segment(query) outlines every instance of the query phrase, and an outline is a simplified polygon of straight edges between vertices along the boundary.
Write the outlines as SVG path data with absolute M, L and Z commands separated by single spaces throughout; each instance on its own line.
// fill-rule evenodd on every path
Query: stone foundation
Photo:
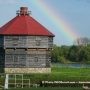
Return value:
M 26 74 L 33 73 L 51 73 L 51 68 L 5 68 L 5 73 L 11 73 L 9 74 L 20 73 L 28 73 Z

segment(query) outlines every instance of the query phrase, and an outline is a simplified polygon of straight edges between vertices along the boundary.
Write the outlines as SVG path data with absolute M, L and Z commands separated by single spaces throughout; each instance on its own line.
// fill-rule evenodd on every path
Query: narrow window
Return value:
M 38 62 L 38 57 L 35 57 L 34 60 L 36 62 Z
M 16 46 L 18 45 L 19 37 L 15 36 L 16 37 L 12 37 L 13 45 Z
M 40 46 L 40 40 L 36 40 L 36 46 Z
M 18 56 L 16 54 L 14 57 L 14 62 L 18 62 Z
M 49 42 L 53 42 L 53 38 L 51 37 L 49 37 Z

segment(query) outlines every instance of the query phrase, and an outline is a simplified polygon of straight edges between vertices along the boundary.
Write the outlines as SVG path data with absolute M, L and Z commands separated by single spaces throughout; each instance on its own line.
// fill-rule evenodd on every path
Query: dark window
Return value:
M 17 41 L 19 40 L 19 37 L 15 36 L 17 37 L 12 37 L 12 40 Z
M 53 42 L 53 38 L 51 37 L 49 37 L 49 42 Z
M 12 37 L 14 47 L 15 46 L 17 46 L 18 45 L 19 37 L 15 36 L 17 37 Z
M 38 57 L 34 57 L 34 61 L 37 62 L 38 62 Z
M 13 55 L 6 55 L 6 62 L 12 62 L 13 60 Z
M 15 46 L 19 45 L 17 43 L 13 43 L 14 47 Z
M 36 40 L 36 46 L 40 46 L 40 40 Z
M 14 57 L 14 62 L 18 62 L 18 56 L 16 54 Z

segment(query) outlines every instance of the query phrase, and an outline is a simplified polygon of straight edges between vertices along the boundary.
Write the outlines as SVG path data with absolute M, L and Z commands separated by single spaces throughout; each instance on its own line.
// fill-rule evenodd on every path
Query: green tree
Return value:
M 81 45 L 77 46 L 79 45 L 67 46 L 60 46 L 54 45 L 51 55 L 52 57 L 52 62 L 58 63 L 56 62 L 63 63 L 75 62 L 80 63 L 90 63 L 90 44 L 86 45 L 88 46 Z

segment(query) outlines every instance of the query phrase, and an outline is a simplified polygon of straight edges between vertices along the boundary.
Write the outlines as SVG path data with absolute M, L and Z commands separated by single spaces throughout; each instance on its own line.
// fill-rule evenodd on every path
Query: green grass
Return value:
M 90 68 L 67 68 L 53 67 L 52 69 L 52 73 L 48 74 L 26 74 L 24 75 L 24 79 L 31 79 L 29 80 L 33 83 L 39 83 L 41 81 L 47 81 L 45 80 L 54 81 L 90 81 Z M 13 78 L 15 77 L 10 77 Z M 21 77 L 16 77 L 19 78 Z
M 26 89 L 28 88 L 22 89 L 7 89 L 10 90 L 84 90 L 81 88 L 72 88 L 68 87 L 64 88 L 53 88 L 47 87 L 49 88 L 32 88 Z
M 40 81 L 90 81 L 90 68 L 72 68 L 66 67 L 68 68 L 62 67 L 64 68 L 58 67 L 52 67 L 52 72 L 49 74 L 24 74 L 24 79 L 30 79 L 30 81 L 32 84 L 35 83 L 40 83 Z M 49 89 L 45 88 L 42 90 L 82 90 L 83 89 L 77 88 L 72 88 L 74 89 L 70 88 L 50 88 L 52 89 L 48 88 Z M 4 85 L 4 78 L 6 77 L 0 77 L 0 85 Z M 11 76 L 10 75 L 11 80 L 9 80 L 9 83 L 14 83 L 15 82 L 14 79 L 16 77 Z M 34 89 L 36 88 L 31 88 L 30 90 L 41 90 L 43 89 L 42 88 Z M 29 89 L 15 89 L 18 90 L 29 90 Z M 18 79 L 21 79 L 21 77 L 19 76 L 17 76 Z M 15 81 L 18 82 L 22 82 L 19 80 Z M 12 90 L 16 90 L 14 89 L 9 89 Z M 27 82 L 26 80 L 25 82 Z
M 53 67 L 52 69 L 52 73 L 50 74 L 35 74 L 25 75 L 24 78 L 28 79 L 26 78 L 30 78 L 32 81 L 37 80 L 35 81 L 40 80 L 55 80 L 68 81 L 68 80 L 71 81 L 90 81 L 90 68 L 61 68 Z
M 60 76 L 62 79 L 61 80 L 65 80 L 66 82 L 66 80 L 73 81 L 79 81 L 77 80 L 84 81 L 90 81 L 90 68 L 68 68 L 67 66 L 67 68 L 53 67 L 52 68 L 52 75 L 57 75 L 55 76 L 59 79 L 58 77 Z

